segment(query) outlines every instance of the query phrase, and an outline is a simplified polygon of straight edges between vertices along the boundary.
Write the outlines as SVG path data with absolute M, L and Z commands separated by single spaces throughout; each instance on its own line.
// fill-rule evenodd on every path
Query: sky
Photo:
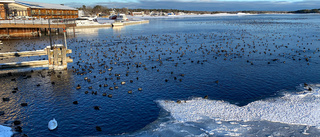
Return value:
M 239 11 L 248 10 L 271 11 L 293 11 L 303 9 L 320 9 L 320 0 L 55 0 L 53 1 L 44 1 L 47 3 L 64 4 L 68 6 L 76 8 L 78 7 L 82 7 L 82 5 L 91 6 L 99 5 L 106 6 L 109 8 L 127 8 L 131 9 L 135 8 L 150 9 L 176 9 L 185 10 L 208 11 Z M 40 2 L 44 2 L 43 0 L 23 0 L 21 1 Z

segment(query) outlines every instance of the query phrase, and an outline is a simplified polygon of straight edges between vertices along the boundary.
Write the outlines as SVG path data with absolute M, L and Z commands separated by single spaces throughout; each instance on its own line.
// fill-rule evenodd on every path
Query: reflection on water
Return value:
M 77 35 L 81 34 L 79 35 L 90 36 L 92 37 L 97 36 L 101 34 L 99 33 L 102 29 L 104 30 L 108 30 L 112 28 L 110 27 L 105 27 L 101 28 L 83 28 L 75 29 L 76 36 Z M 73 31 L 74 30 L 70 29 L 69 28 L 68 33 L 73 33 Z
M 122 29 L 124 29 L 124 26 L 116 26 L 112 27 L 113 31 L 116 32 L 121 32 Z

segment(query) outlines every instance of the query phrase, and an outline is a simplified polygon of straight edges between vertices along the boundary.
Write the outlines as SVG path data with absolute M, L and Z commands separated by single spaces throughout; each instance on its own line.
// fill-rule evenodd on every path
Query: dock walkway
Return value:
M 75 27 L 76 25 L 75 20 L 73 19 L 39 19 L 35 20 L 0 20 L 0 28 L 62 28 Z

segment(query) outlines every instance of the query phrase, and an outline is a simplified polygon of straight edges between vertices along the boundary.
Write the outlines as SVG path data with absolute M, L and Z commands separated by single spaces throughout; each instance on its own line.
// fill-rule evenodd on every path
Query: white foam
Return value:
M 211 100 L 199 98 L 195 98 L 191 100 L 183 101 L 179 104 L 173 101 L 158 101 L 159 105 L 167 111 L 170 112 L 172 117 L 176 120 L 180 122 L 185 122 L 190 121 L 195 122 L 200 120 L 204 118 L 210 118 L 216 121 L 261 121 L 265 120 L 267 121 L 285 123 L 287 124 L 304 125 L 320 127 L 320 89 L 314 86 L 312 91 L 306 91 L 301 94 L 286 93 L 282 97 L 256 101 L 249 104 L 245 106 L 241 107 L 223 101 Z
M 8 127 L 0 125 L 0 136 L 3 137 L 11 137 L 13 134 L 13 132 L 12 132 L 10 127 Z

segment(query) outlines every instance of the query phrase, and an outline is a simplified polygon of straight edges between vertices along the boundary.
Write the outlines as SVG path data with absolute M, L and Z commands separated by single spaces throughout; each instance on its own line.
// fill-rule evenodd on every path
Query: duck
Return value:
M 53 130 L 57 128 L 58 124 L 56 120 L 55 119 L 54 117 L 53 119 L 49 121 L 48 126 L 49 130 Z

